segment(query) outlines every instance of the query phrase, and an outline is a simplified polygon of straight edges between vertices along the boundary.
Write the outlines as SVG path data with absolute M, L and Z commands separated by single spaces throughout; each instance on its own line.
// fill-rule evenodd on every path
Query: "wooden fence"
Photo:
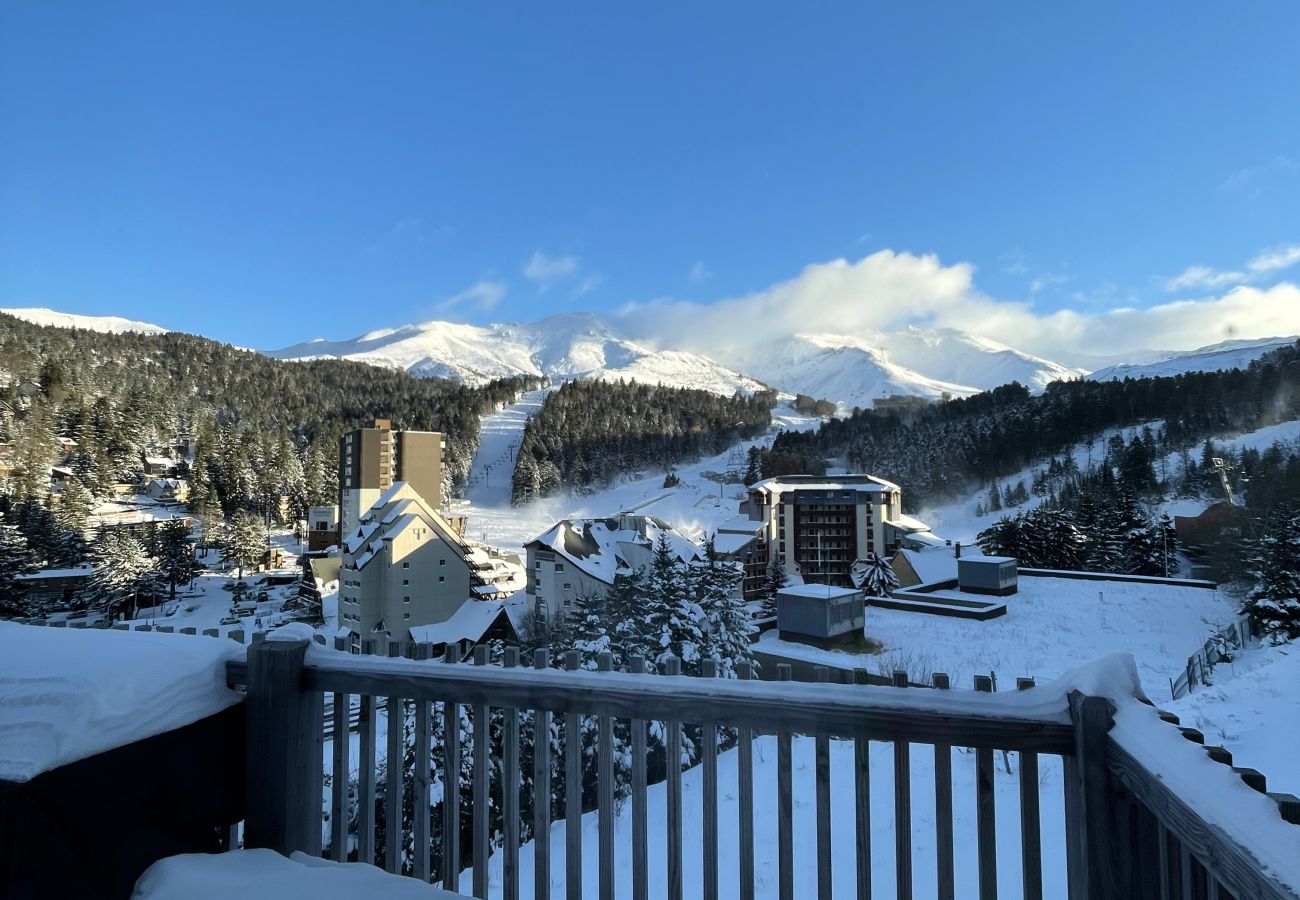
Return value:
M 911 747 L 928 744 L 934 753 L 935 881 L 940 898 L 955 896 L 954 841 L 975 839 L 980 900 L 997 897 L 995 767 L 998 750 L 1019 753 L 1020 866 L 1024 897 L 1043 897 L 1039 758 L 1059 756 L 1063 770 L 1067 877 L 1070 898 L 1217 896 L 1295 898 L 1261 871 L 1250 851 L 1209 826 L 1108 736 L 1113 708 L 1106 699 L 1073 694 L 1067 708 L 1024 680 L 1021 691 L 987 696 L 947 690 L 947 678 L 936 674 L 936 691 L 823 683 L 807 684 L 743 680 L 675 677 L 681 666 L 670 659 L 662 675 L 643 674 L 645 662 L 634 659 L 628 672 L 611 672 L 610 658 L 602 655 L 598 672 L 580 672 L 576 653 L 566 656 L 564 671 L 551 668 L 543 650 L 523 669 L 517 651 L 507 649 L 503 666 L 489 665 L 481 647 L 472 666 L 460 665 L 454 647 L 442 662 L 428 659 L 428 646 L 414 648 L 415 660 L 400 659 L 401 644 L 389 644 L 390 657 L 307 652 L 308 642 L 264 641 L 251 646 L 247 661 L 229 664 L 229 681 L 247 687 L 249 753 L 245 844 L 348 859 L 348 780 L 334 777 L 331 787 L 332 840 L 324 848 L 321 817 L 324 696 L 333 695 L 334 734 L 346 734 L 351 697 L 360 697 L 359 759 L 351 760 L 350 740 L 332 741 L 333 772 L 358 771 L 357 858 L 403 872 L 403 846 L 411 846 L 405 874 L 457 890 L 464 858 L 472 868 L 473 896 L 487 897 L 490 804 L 501 810 L 501 897 L 550 896 L 550 802 L 531 804 L 535 847 L 534 885 L 521 886 L 519 860 L 522 790 L 520 713 L 530 711 L 540 729 L 555 717 L 566 724 L 563 751 L 565 897 L 582 897 L 582 856 L 596 853 L 599 897 L 614 897 L 616 859 L 631 859 L 633 898 L 647 900 L 648 878 L 647 728 L 653 722 L 675 762 L 687 727 L 699 738 L 703 815 L 700 883 L 683 883 L 682 768 L 672 763 L 666 769 L 666 896 L 718 898 L 721 886 L 745 900 L 755 896 L 753 743 L 756 733 L 776 735 L 777 897 L 786 900 L 799 893 L 831 897 L 831 791 L 853 793 L 855 897 L 871 897 L 870 743 L 893 744 L 894 878 L 899 899 L 913 896 Z M 438 755 L 454 782 L 443 790 L 442 871 L 430 871 L 430 804 L 415 803 L 407 832 L 393 798 L 429 796 L 433 715 L 455 723 L 461 706 L 471 708 L 474 738 L 486 738 L 490 710 L 504 710 L 499 760 L 489 760 L 490 739 L 473 739 L 471 809 L 460 810 L 461 740 L 450 728 Z M 814 738 L 815 868 L 795 873 L 791 745 L 795 733 Z M 719 871 L 719 730 L 735 740 L 738 865 L 730 872 Z M 413 766 L 387 766 L 378 804 L 376 724 L 382 709 L 392 722 L 414 721 Z M 630 847 L 615 848 L 613 729 L 625 729 L 631 743 Z M 973 834 L 954 834 L 952 759 L 960 746 L 975 750 L 976 821 Z M 581 716 L 595 721 L 597 839 L 591 847 L 582 843 Z M 552 764 L 548 740 L 529 746 L 535 796 L 550 797 Z M 854 762 L 850 784 L 831 784 L 830 740 L 851 741 Z M 387 729 L 388 759 L 404 757 L 402 728 Z M 498 764 L 508 790 L 491 797 L 490 764 Z M 1296 817 L 1300 800 L 1277 796 L 1279 815 Z M 462 816 L 471 823 L 468 853 L 459 848 Z M 382 849 L 375 846 L 379 814 L 386 824 Z M 992 690 L 987 677 L 976 688 Z
M 1189 657 L 1184 671 L 1170 681 L 1171 698 L 1176 700 L 1188 694 L 1198 685 L 1210 685 L 1213 667 L 1230 656 L 1231 651 L 1245 649 L 1255 637 L 1249 618 L 1243 616 L 1210 637 L 1198 651 Z

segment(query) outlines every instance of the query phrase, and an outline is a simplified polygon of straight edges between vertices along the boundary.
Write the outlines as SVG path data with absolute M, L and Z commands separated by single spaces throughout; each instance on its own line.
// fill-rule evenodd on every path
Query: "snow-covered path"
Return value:
M 515 458 L 528 419 L 539 411 L 546 396 L 553 388 L 543 388 L 526 394 L 517 402 L 492 415 L 482 418 L 480 428 L 480 443 L 471 467 L 467 494 L 472 505 L 485 507 L 501 507 L 510 505 L 511 481 Z

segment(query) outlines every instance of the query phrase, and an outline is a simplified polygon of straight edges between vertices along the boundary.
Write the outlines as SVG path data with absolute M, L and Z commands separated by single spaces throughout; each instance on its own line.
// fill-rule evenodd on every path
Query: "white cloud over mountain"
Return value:
M 1144 308 L 1125 307 L 1095 312 L 1072 310 L 1040 311 L 1028 302 L 999 300 L 983 293 L 974 285 L 974 268 L 968 263 L 943 264 L 936 256 L 881 250 L 854 262 L 842 259 L 807 266 L 798 276 L 757 292 L 707 305 L 671 299 L 627 306 L 619 315 L 628 332 L 672 346 L 698 347 L 706 339 L 714 347 L 721 341 L 737 346 L 809 332 L 851 334 L 913 326 L 932 329 L 956 329 L 992 339 L 1036 355 L 1068 363 L 1091 357 L 1129 353 L 1155 347 L 1168 350 L 1192 349 L 1218 340 L 1300 333 L 1300 287 L 1286 282 L 1267 287 L 1238 285 L 1217 296 L 1179 300 Z M 1282 248 L 1256 257 L 1257 272 L 1277 272 L 1298 248 Z

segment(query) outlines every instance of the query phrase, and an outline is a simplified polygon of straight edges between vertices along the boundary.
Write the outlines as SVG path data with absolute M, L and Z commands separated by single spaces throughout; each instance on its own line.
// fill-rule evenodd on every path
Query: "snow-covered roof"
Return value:
M 629 557 L 652 552 L 661 534 L 667 537 L 673 556 L 682 561 L 698 560 L 703 557 L 697 545 L 661 519 L 648 516 L 622 515 L 614 518 L 562 520 L 529 543 L 544 545 L 590 576 L 611 585 L 617 575 L 630 573 L 642 563 Z
M 791 491 L 811 490 L 815 491 L 846 490 L 874 493 L 887 493 L 901 490 L 900 486 L 879 477 L 865 474 L 842 475 L 834 478 L 822 478 L 811 476 L 782 476 L 762 480 L 751 486 L 750 490 L 758 490 L 774 496 Z
M 145 456 L 143 461 L 147 464 L 153 466 L 171 466 L 175 464 L 175 461 L 168 457 L 156 456 Z
M 930 526 L 918 519 L 900 512 L 896 514 L 888 524 L 899 529 L 910 532 L 926 532 L 930 531 Z
M 739 552 L 748 546 L 756 542 L 757 536 L 752 533 L 743 534 L 719 532 L 713 538 L 715 552 L 721 556 L 730 556 Z
M 958 575 L 958 559 L 953 548 L 944 546 L 923 550 L 901 549 L 897 551 L 911 566 L 922 584 L 931 584 L 939 582 L 955 580 Z M 963 559 L 989 559 L 981 554 L 963 549 Z
M 443 622 L 410 628 L 410 632 L 414 640 L 421 643 L 446 644 L 464 640 L 479 641 L 504 611 L 503 605 L 499 602 L 469 599 L 464 602 L 451 617 Z
M 52 629 L 0 622 L 0 750 L 0 780 L 27 781 L 39 774 L 107 750 L 188 725 L 241 701 L 244 697 L 226 686 L 226 662 L 243 654 L 244 648 L 232 641 L 188 639 L 166 634 L 90 629 Z
M 91 566 L 79 566 L 77 567 L 44 569 L 37 572 L 17 575 L 15 579 L 23 581 L 38 581 L 44 579 L 53 579 L 83 576 L 87 576 L 93 571 Z
M 861 594 L 860 590 L 850 587 L 837 586 L 822 584 L 804 584 L 783 587 L 778 591 L 778 595 L 784 595 L 827 600 L 840 598 L 848 595 Z
M 764 527 L 764 521 L 751 519 L 746 516 L 739 516 L 727 520 L 717 525 L 715 530 L 720 534 L 726 533 L 743 534 L 755 534 Z

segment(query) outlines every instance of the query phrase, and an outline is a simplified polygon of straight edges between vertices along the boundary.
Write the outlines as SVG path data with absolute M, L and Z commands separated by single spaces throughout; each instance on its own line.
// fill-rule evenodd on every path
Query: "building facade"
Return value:
M 888 556 L 918 533 L 928 533 L 928 526 L 903 513 L 900 486 L 865 473 L 829 477 L 805 476 L 784 476 L 761 481 L 750 487 L 746 508 L 749 517 L 762 523 L 768 559 L 779 560 L 789 576 L 811 583 L 851 586 L 850 570 L 854 562 L 872 554 Z
M 372 427 L 357 429 L 343 436 L 339 445 L 339 502 L 341 530 L 344 535 L 353 529 L 363 514 L 396 482 L 405 481 L 434 509 L 441 508 L 443 471 L 442 455 L 446 445 L 438 432 L 394 431 L 389 420 L 376 419 Z
M 465 541 L 409 483 L 400 481 L 391 486 L 360 517 L 355 527 L 343 536 L 339 594 L 339 624 L 351 632 L 352 647 L 358 650 L 363 639 L 408 641 L 411 628 L 447 621 L 467 599 L 496 600 L 524 586 L 521 560 Z
M 544 612 L 551 621 L 559 621 L 581 597 L 607 596 L 619 575 L 628 575 L 649 563 L 661 534 L 667 538 L 675 560 L 687 562 L 701 560 L 703 555 L 698 545 L 675 530 L 665 521 L 652 516 L 621 515 L 609 518 L 562 520 L 526 545 L 527 594 L 531 608 Z

